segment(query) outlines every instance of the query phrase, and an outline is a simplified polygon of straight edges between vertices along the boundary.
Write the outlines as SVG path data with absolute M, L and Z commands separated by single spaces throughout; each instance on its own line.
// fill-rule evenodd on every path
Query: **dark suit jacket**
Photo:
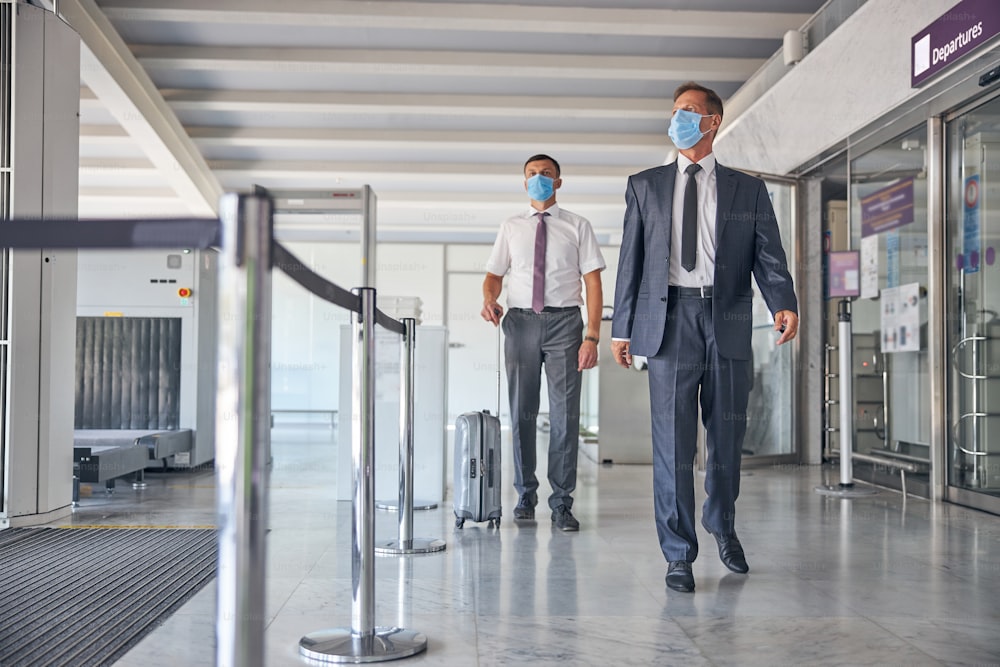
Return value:
M 797 311 L 797 303 L 771 202 L 763 180 L 717 164 L 716 261 L 712 303 L 715 334 L 720 353 L 728 359 L 751 359 L 752 301 L 751 272 L 772 314 L 781 310 Z M 676 162 L 637 173 L 629 178 L 626 194 L 626 209 L 615 293 L 612 338 L 630 338 L 630 353 L 642 356 L 655 356 L 662 344 L 665 330 L 674 184 L 677 166 Z

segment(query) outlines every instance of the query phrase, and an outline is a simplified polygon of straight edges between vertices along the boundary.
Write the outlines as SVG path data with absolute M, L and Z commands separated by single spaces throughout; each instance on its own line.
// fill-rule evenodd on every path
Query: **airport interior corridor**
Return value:
M 745 470 L 737 525 L 751 568 L 750 575 L 731 574 L 719 561 L 713 539 L 699 528 L 701 552 L 693 567 L 698 589 L 691 595 L 665 589 L 665 568 L 653 527 L 651 466 L 601 466 L 582 457 L 574 512 L 582 525 L 579 533 L 556 532 L 544 507 L 545 481 L 536 522 L 516 523 L 510 517 L 516 498 L 510 484 L 509 433 L 505 432 L 504 519 L 498 531 L 468 521 L 462 531 L 455 528 L 449 499 L 436 510 L 415 512 L 414 536 L 446 539 L 446 551 L 422 556 L 376 557 L 376 624 L 417 630 L 427 636 L 427 652 L 394 664 L 457 665 L 979 665 L 1000 663 L 1000 518 L 954 505 L 936 504 L 887 491 L 865 498 L 843 500 L 814 493 L 814 486 L 836 479 L 837 470 L 799 466 Z M 267 602 L 267 665 L 280 666 L 308 664 L 298 656 L 298 639 L 309 632 L 351 625 L 350 503 L 335 501 L 336 431 L 324 426 L 282 426 L 273 431 Z M 122 483 L 110 498 L 98 485 L 83 499 L 71 522 L 78 525 L 206 526 L 214 523 L 214 475 L 208 472 L 147 474 L 148 489 L 136 491 Z M 213 665 L 214 583 L 205 588 L 116 664 L 133 667 Z M 396 537 L 397 514 L 379 511 L 376 518 L 377 540 Z

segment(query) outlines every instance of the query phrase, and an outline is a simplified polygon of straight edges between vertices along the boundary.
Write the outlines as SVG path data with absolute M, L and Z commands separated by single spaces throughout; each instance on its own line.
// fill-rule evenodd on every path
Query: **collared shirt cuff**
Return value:
M 620 338 L 612 337 L 612 341 L 626 342 L 630 342 L 630 338 Z

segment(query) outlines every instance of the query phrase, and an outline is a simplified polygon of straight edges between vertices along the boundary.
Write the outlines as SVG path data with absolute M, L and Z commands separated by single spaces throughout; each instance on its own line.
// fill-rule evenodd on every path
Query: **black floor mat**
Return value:
M 205 585 L 214 577 L 216 564 L 216 531 L 212 529 L 159 529 L 109 528 L 25 528 L 0 531 L 0 663 L 3 667 L 58 665 L 88 666 L 111 665 Z

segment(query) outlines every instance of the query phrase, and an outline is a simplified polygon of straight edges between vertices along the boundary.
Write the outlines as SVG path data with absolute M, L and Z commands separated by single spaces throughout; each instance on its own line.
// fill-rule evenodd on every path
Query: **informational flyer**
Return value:
M 963 226 L 963 253 L 960 258 L 960 267 L 967 273 L 974 273 L 979 271 L 980 259 L 980 247 L 981 229 L 979 200 L 980 202 L 980 189 L 979 174 L 966 178 L 964 189 Z
M 879 235 L 874 235 L 861 238 L 861 298 L 876 298 L 879 294 Z
M 914 222 L 914 178 L 908 178 L 881 189 L 861 199 L 862 238 L 886 232 Z
M 858 251 L 837 251 L 828 254 L 828 274 L 829 278 L 828 291 L 828 298 L 849 297 L 857 297 L 860 292 L 860 255 Z
M 919 283 L 913 283 L 893 288 L 886 288 L 881 291 L 881 320 L 882 352 L 887 353 L 914 351 L 920 351 Z

